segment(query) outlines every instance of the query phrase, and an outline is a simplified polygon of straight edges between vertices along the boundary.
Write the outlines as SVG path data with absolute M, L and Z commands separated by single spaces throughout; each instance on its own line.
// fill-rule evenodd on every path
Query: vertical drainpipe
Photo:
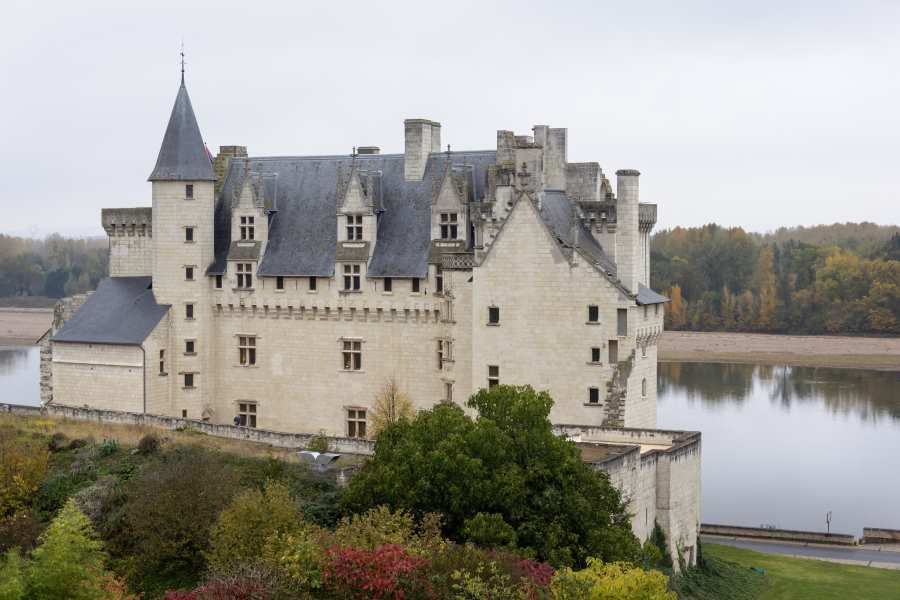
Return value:
M 139 346 L 142 351 L 143 359 L 142 364 L 143 390 L 143 415 L 146 415 L 147 386 L 147 377 L 146 350 L 142 344 Z

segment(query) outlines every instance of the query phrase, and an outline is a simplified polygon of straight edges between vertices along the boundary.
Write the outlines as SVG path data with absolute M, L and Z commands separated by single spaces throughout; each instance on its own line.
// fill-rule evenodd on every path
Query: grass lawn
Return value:
M 760 600 L 855 600 L 900 598 L 900 571 L 845 565 L 815 560 L 793 558 L 708 543 L 702 547 L 704 557 L 733 562 L 745 568 L 756 567 L 766 570 L 767 584 L 756 597 Z

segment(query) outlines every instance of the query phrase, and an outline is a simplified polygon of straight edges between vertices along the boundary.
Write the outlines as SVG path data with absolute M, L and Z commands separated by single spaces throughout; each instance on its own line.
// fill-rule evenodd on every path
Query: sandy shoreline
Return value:
M 664 333 L 660 342 L 658 360 L 663 361 L 681 361 L 779 364 L 842 368 L 863 368 L 893 371 L 900 371 L 900 337 L 889 338 L 826 336 L 809 336 L 703 332 L 669 332 Z
M 0 308 L 0 345 L 32 345 L 49 329 L 53 318 L 53 309 L 13 308 Z

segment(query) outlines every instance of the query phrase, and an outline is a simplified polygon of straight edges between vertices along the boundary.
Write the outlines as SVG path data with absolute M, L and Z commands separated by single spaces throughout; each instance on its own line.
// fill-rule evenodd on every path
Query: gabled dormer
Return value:
M 375 242 L 376 226 L 375 209 L 380 176 L 380 172 L 369 171 L 361 169 L 358 163 L 354 160 L 348 171 L 339 168 L 336 197 L 337 203 L 337 242 Z
M 431 238 L 433 242 L 438 242 L 442 245 L 458 247 L 464 249 L 468 247 L 469 222 L 468 215 L 469 196 L 473 183 L 469 181 L 471 175 L 470 170 L 463 167 L 453 167 L 451 156 L 448 151 L 446 163 L 441 176 L 434 181 L 433 186 L 431 213 Z
M 265 180 L 258 173 L 246 173 L 239 193 L 232 201 L 231 232 L 231 242 L 228 254 L 227 277 L 235 289 L 253 289 L 258 263 L 264 253 L 268 235 L 268 213 L 265 198 Z

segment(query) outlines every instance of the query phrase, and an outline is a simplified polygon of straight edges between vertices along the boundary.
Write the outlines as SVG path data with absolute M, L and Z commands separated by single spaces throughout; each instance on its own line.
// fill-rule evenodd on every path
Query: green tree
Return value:
M 63 598 L 74 600 L 95 600 L 108 597 L 106 586 L 109 577 L 104 568 L 106 557 L 102 545 L 88 518 L 76 508 L 74 501 L 70 500 L 63 507 L 40 539 L 42 543 L 32 552 L 32 560 L 28 568 L 28 598 L 35 600 L 56 600 Z
M 25 563 L 17 549 L 10 549 L 0 560 L 0 600 L 19 600 L 23 598 L 26 590 L 26 582 Z
M 303 526 L 303 516 L 285 484 L 269 481 L 262 490 L 248 490 L 236 496 L 229 506 L 223 510 L 211 531 L 211 547 L 207 558 L 212 569 L 227 567 L 230 563 L 250 561 L 259 558 L 267 541 L 272 535 L 294 533 Z
M 345 510 L 360 511 L 383 504 L 419 515 L 437 511 L 445 517 L 444 531 L 452 539 L 461 541 L 466 523 L 480 513 L 493 514 L 492 527 L 501 527 L 504 522 L 514 530 L 519 548 L 557 565 L 582 565 L 588 556 L 599 556 L 607 560 L 634 559 L 640 552 L 621 498 L 604 473 L 595 472 L 582 461 L 576 445 L 555 435 L 548 417 L 553 402 L 548 394 L 528 387 L 500 386 L 480 391 L 468 401 L 468 406 L 477 410 L 478 418 L 473 420 L 460 407 L 445 403 L 418 414 L 412 422 L 402 421 L 384 430 L 377 440 L 374 456 L 351 481 L 343 501 Z

